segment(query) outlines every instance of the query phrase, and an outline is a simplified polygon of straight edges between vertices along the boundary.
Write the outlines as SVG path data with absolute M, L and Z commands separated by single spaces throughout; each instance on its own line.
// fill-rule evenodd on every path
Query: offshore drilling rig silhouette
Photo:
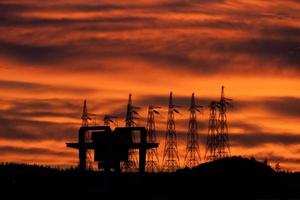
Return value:
M 94 163 L 98 163 L 98 170 L 121 172 L 157 172 L 161 171 L 166 172 L 173 172 L 180 168 L 180 160 L 177 145 L 177 139 L 175 123 L 175 115 L 180 114 L 179 110 L 180 106 L 174 105 L 172 91 L 169 98 L 167 125 L 162 162 L 160 166 L 158 153 L 157 149 L 159 145 L 156 138 L 155 120 L 155 116 L 160 114 L 161 107 L 149 105 L 148 109 L 147 126 L 137 126 L 135 121 L 139 115 L 138 113 L 139 107 L 133 106 L 131 93 L 129 97 L 125 122 L 125 127 L 118 127 L 115 121 L 118 116 L 109 115 L 105 115 L 103 119 L 103 126 L 96 125 L 96 115 L 88 112 L 86 99 L 84 103 L 82 117 L 82 125 L 79 129 L 78 134 L 78 143 L 66 143 L 67 147 L 78 149 L 79 155 L 79 170 L 91 170 Z M 226 113 L 228 108 L 232 106 L 232 99 L 225 98 L 224 89 L 222 85 L 221 93 L 221 97 L 219 101 L 212 101 L 209 106 L 209 122 L 205 156 L 203 160 L 210 161 L 230 156 L 230 148 Z M 189 109 L 190 115 L 188 126 L 186 146 L 186 153 L 184 157 L 184 166 L 191 168 L 200 164 L 201 160 L 199 148 L 199 141 L 197 115 L 204 107 L 196 104 L 195 96 L 193 92 L 191 99 L 191 104 Z M 111 122 L 117 126 L 113 131 L 111 128 Z

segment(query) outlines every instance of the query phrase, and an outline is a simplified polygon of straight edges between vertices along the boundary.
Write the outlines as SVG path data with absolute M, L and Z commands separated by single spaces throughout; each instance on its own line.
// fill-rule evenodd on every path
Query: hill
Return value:
M 228 158 L 225 158 L 201 164 L 199 166 L 195 167 L 192 169 L 188 169 L 178 170 L 184 172 L 184 171 L 188 172 L 204 174 L 211 175 L 216 175 L 237 176 L 249 176 L 249 175 L 253 176 L 253 175 L 257 176 L 261 175 L 262 176 L 267 176 L 274 174 L 275 172 L 271 167 L 261 162 L 255 160 L 254 158 L 250 159 L 239 157 L 232 157 Z
M 3 195 L 18 196 L 41 199 L 41 197 L 54 198 L 74 198 L 83 197 L 85 198 L 98 196 L 103 197 L 131 199 L 190 199 L 194 198 L 205 199 L 222 198 L 241 199 L 300 198 L 300 174 L 296 173 L 287 174 L 285 173 L 275 173 L 272 168 L 264 164 L 253 159 L 249 159 L 238 157 L 233 157 L 202 164 L 192 169 L 183 169 L 173 173 L 143 174 L 106 174 L 98 172 L 81 172 L 74 169 L 60 170 L 47 167 L 12 164 L 6 164 L 0 165 L 0 186 Z

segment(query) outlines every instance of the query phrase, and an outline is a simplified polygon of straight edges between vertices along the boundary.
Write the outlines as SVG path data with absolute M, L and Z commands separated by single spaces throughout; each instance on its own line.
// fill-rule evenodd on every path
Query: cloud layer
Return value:
M 294 157 L 300 156 L 298 151 L 300 110 L 300 38 L 300 4 L 298 0 L 275 1 L 259 0 L 246 1 L 238 0 L 144 0 L 135 2 L 130 0 L 99 1 L 65 0 L 42 2 L 35 0 L 5 0 L 0 2 L 0 122 L 0 154 L 5 154 L 5 159 L 13 158 L 17 161 L 31 160 L 33 155 L 49 156 L 49 163 L 70 164 L 74 162 L 67 159 L 68 153 L 61 155 L 51 146 L 43 147 L 43 142 L 55 142 L 60 149 L 64 149 L 64 142 L 75 139 L 80 122 L 82 100 L 88 98 L 89 110 L 98 114 L 98 123 L 102 123 L 103 114 L 115 114 L 119 116 L 119 125 L 123 124 L 128 92 L 133 92 L 134 103 L 141 107 L 139 124 L 144 125 L 149 104 L 163 106 L 162 113 L 157 122 L 162 149 L 163 143 L 169 90 L 173 90 L 175 103 L 181 106 L 181 115 L 177 116 L 178 138 L 181 150 L 180 154 L 184 154 L 185 136 L 189 112 L 190 93 L 196 92 L 198 103 L 206 107 L 198 117 L 200 121 L 199 130 L 203 149 L 207 130 L 208 110 L 207 106 L 211 100 L 218 99 L 221 84 L 226 84 L 226 94 L 234 99 L 234 106 L 228 113 L 233 154 L 255 155 L 259 157 L 268 156 L 275 162 L 281 162 L 300 170 L 300 161 Z M 10 142 L 25 142 L 38 146 L 25 148 L 17 145 L 10 145 Z M 45 159 L 37 156 L 35 162 L 46 163 Z M 282 145 L 288 147 L 287 153 L 282 149 Z

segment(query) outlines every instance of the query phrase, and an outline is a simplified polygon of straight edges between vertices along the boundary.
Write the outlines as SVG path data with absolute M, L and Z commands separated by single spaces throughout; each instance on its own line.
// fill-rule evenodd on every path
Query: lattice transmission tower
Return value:
M 96 115 L 94 114 L 89 113 L 87 107 L 87 102 L 88 101 L 84 100 L 82 116 L 81 118 L 82 120 L 82 127 L 87 127 L 90 125 L 89 121 L 92 121 L 92 125 L 95 126 L 96 124 Z M 86 168 L 89 170 L 93 170 L 94 168 L 93 163 L 94 165 L 93 156 L 93 152 L 91 149 L 87 149 L 86 152 Z M 91 132 L 89 131 L 88 130 L 85 134 L 85 142 L 87 143 L 91 142 Z
M 189 124 L 187 136 L 187 142 L 185 160 L 185 166 L 191 168 L 196 166 L 200 164 L 201 160 L 199 146 L 198 124 L 197 121 L 197 112 L 200 112 L 200 108 L 203 106 L 196 105 L 194 92 L 192 95 L 190 109 L 189 107 L 190 115 Z
M 218 125 L 217 129 L 218 135 L 218 147 L 217 151 L 219 159 L 220 158 L 229 157 L 231 153 L 230 152 L 229 137 L 228 133 L 227 116 L 226 114 L 228 105 L 229 106 L 232 107 L 231 101 L 232 103 L 232 99 L 226 98 L 224 92 L 224 86 L 222 86 L 221 92 L 221 96 L 219 104 L 219 108 Z
M 140 108 L 138 107 L 134 107 L 132 103 L 132 96 L 133 95 L 129 94 L 129 98 L 128 100 L 126 117 L 125 124 L 126 127 L 132 127 L 136 126 L 136 124 L 135 120 L 140 118 L 137 117 L 138 113 L 136 110 Z M 128 161 L 124 162 L 121 167 L 124 172 L 135 172 L 138 170 L 138 166 L 137 151 L 134 149 L 130 149 L 128 153 Z M 132 138 L 132 142 L 136 141 L 135 140 L 135 137 L 133 133 Z
M 92 125 L 95 126 L 96 124 L 96 115 L 94 114 L 89 113 L 87 107 L 87 102 L 85 99 L 84 101 L 82 115 L 81 120 L 82 118 L 82 127 L 86 127 L 90 125 L 89 121 L 92 121 Z
M 174 172 L 175 170 L 179 168 L 180 164 L 179 155 L 178 157 L 177 140 L 175 126 L 174 112 L 175 113 L 179 113 L 179 111 L 175 108 L 179 107 L 173 104 L 173 100 L 172 91 L 170 94 L 169 101 L 168 114 L 167 127 L 165 141 L 165 142 L 162 165 L 162 170 L 166 172 Z
M 206 152 L 205 156 L 206 160 L 214 160 L 230 156 L 230 150 L 228 130 L 227 120 L 226 111 L 227 113 L 227 108 L 232 106 L 231 101 L 232 103 L 232 99 L 226 98 L 224 92 L 224 86 L 222 86 L 221 92 L 221 96 L 220 101 L 216 102 L 216 101 L 211 102 L 210 107 L 210 111 L 209 124 L 207 140 L 206 148 Z
M 218 124 L 217 113 L 219 105 L 218 102 L 214 101 L 212 101 L 209 106 L 209 119 L 208 132 L 206 144 L 205 160 L 212 161 L 210 160 L 215 160 L 218 158 L 217 153 L 218 140 L 217 142 L 218 135 L 217 130 Z
M 159 107 L 153 106 L 149 106 L 148 108 L 147 127 L 147 142 L 150 143 L 157 143 L 156 133 L 155 122 L 155 115 L 159 115 L 160 114 L 158 110 L 156 110 L 161 108 Z M 149 172 L 158 172 L 159 170 L 159 160 L 157 148 L 152 148 L 147 151 L 146 164 L 146 171 Z

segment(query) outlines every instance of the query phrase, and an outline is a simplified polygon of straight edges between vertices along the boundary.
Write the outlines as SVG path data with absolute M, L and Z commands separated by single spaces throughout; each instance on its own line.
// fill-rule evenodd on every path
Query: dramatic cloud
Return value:
M 11 154 L 28 155 L 51 155 L 55 156 L 60 157 L 72 156 L 73 154 L 69 152 L 58 152 L 52 151 L 48 149 L 40 148 L 23 148 L 7 146 L 3 146 L 1 147 L 0 148 L 0 154 L 2 155 L 7 154 Z
M 243 109 L 260 108 L 264 110 L 266 110 L 273 114 L 275 114 L 279 116 L 299 119 L 300 117 L 300 98 L 290 97 L 267 97 L 265 98 L 261 98 L 250 101 L 240 101 L 236 102 L 236 106 L 235 104 L 236 109 Z
M 48 92 L 63 93 L 75 94 L 82 93 L 80 94 L 94 93 L 98 90 L 95 89 L 87 88 L 74 87 L 64 86 L 59 86 L 49 85 L 37 83 L 26 82 L 16 81 L 0 80 L 0 90 L 5 91 L 23 92 L 34 93 L 50 93 Z
M 168 94 L 173 91 L 175 104 L 180 106 L 180 114 L 176 116 L 176 125 L 180 152 L 180 156 L 184 156 L 191 93 L 195 91 L 197 103 L 204 106 L 202 112 L 198 114 L 201 151 L 204 152 L 208 124 L 209 112 L 208 106 L 210 101 L 220 99 L 220 85 L 226 85 L 225 95 L 234 99 L 232 108 L 228 109 L 228 121 L 233 153 L 245 155 L 256 154 L 259 150 L 263 156 L 268 156 L 299 169 L 300 163 L 294 158 L 300 155 L 295 149 L 299 142 L 300 116 L 300 37 L 300 3 L 296 0 L 250 0 L 142 0 L 138 1 L 126 0 L 59 0 L 55 1 L 21 0 L 3 0 L 0 4 L 0 126 L 0 154 L 5 155 L 1 161 L 10 160 L 46 163 L 59 163 L 65 165 L 77 163 L 68 159 L 68 152 L 61 157 L 57 149 L 65 151 L 65 141 L 76 140 L 81 116 L 83 99 L 87 99 L 89 112 L 97 114 L 97 123 L 102 125 L 103 115 L 108 114 L 118 115 L 118 125 L 123 126 L 128 94 L 133 93 L 133 104 L 140 107 L 138 125 L 145 125 L 148 105 L 156 105 L 162 107 L 156 121 L 160 146 L 159 151 L 162 151 L 167 118 Z M 31 147 L 22 147 L 9 142 L 27 142 Z M 54 146 L 39 147 L 43 142 L 54 142 Z M 286 146 L 287 150 L 279 149 L 277 153 L 271 150 L 274 146 L 278 147 Z
M 38 121 L 31 120 L 13 119 L 8 119 L 1 117 L 2 122 L 0 126 L 0 138 L 5 139 L 17 140 L 26 141 L 33 141 L 52 140 L 61 141 L 61 142 L 72 139 L 76 139 L 76 134 L 78 130 L 76 124 L 69 124 Z
M 254 147 L 261 146 L 267 144 L 277 144 L 285 146 L 292 145 L 296 145 L 300 143 L 300 136 L 298 135 L 286 133 L 277 134 L 269 133 L 247 133 L 243 134 L 232 134 L 230 137 L 232 144 L 236 145 L 240 145 L 246 147 Z
M 3 27 L 3 32 L 7 31 L 6 26 L 16 33 L 0 38 L 0 51 L 3 57 L 44 67 L 48 65 L 55 66 L 64 62 L 70 62 L 74 59 L 83 63 L 98 59 L 103 60 L 112 59 L 117 57 L 141 59 L 153 65 L 173 70 L 185 70 L 211 74 L 240 74 L 281 73 L 289 69 L 299 73 L 300 42 L 297 36 L 300 30 L 296 23 L 299 17 L 294 10 L 300 10 L 300 5 L 292 1 L 287 2 L 286 5 L 293 10 L 282 10 L 278 7 L 265 1 L 262 7 L 255 0 L 254 4 L 237 1 L 155 1 L 154 3 L 122 4 L 118 2 L 111 4 L 102 3 L 82 4 L 55 3 L 30 6 L 26 3 L 0 4 L 0 9 L 5 13 L 0 23 Z M 101 71 L 105 67 L 98 64 L 94 69 Z M 242 12 L 248 6 L 254 9 Z M 78 68 L 86 66 L 82 63 Z
M 259 160 L 263 160 L 268 159 L 266 160 L 273 162 L 275 167 L 275 163 L 280 163 L 280 164 L 284 163 L 285 168 L 282 169 L 285 170 L 292 170 L 288 167 L 285 167 L 289 164 L 294 164 L 299 165 L 300 163 L 300 159 L 298 158 L 288 158 L 284 156 L 279 155 L 273 152 L 267 152 L 263 153 L 260 153 L 256 155 L 255 154 L 255 158 Z

